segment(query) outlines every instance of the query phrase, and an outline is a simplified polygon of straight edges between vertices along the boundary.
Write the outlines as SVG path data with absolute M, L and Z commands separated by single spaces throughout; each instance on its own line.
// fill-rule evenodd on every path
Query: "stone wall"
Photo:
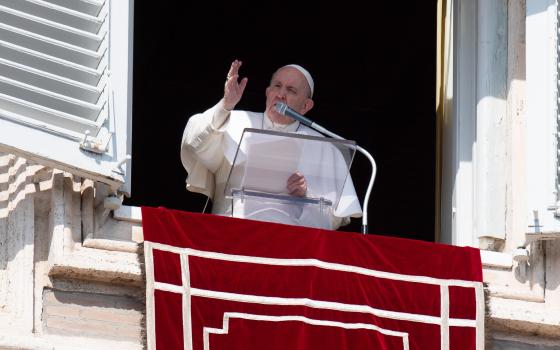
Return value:
M 61 171 L 51 169 L 12 155 L 0 154 L 0 349 L 132 349 L 143 349 L 145 342 L 145 294 L 142 274 L 141 235 L 139 219 L 134 222 L 129 216 L 117 220 L 103 205 L 108 190 L 103 186 Z
M 139 208 L 123 207 L 113 213 L 103 206 L 109 192 L 103 185 L 60 171 L 44 167 L 12 155 L 0 154 L 0 349 L 119 349 L 145 349 L 145 291 L 144 287 L 141 222 Z M 487 349 L 560 349 L 560 241 L 533 241 L 529 246 L 529 259 L 527 264 L 518 264 L 509 253 L 484 252 L 483 257 L 487 308 L 486 329 Z
M 528 262 L 516 262 L 509 253 L 497 253 L 502 260 L 487 258 L 483 271 L 487 295 L 487 304 L 486 321 L 487 349 L 560 349 L 560 290 L 559 286 L 560 278 L 560 242 L 556 240 L 532 241 L 528 247 L 529 257 Z

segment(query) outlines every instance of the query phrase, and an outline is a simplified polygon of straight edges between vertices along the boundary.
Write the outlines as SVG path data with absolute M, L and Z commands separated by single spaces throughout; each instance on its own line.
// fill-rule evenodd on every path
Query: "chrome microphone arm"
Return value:
M 376 163 L 374 159 L 368 151 L 356 144 L 356 149 L 366 157 L 370 162 L 372 167 L 372 171 L 370 179 L 365 196 L 364 201 L 363 208 L 362 225 L 361 231 L 364 235 L 368 233 L 368 206 L 369 200 L 375 179 L 376 175 L 377 169 Z M 346 140 L 346 139 L 330 131 L 312 121 L 309 126 L 318 131 L 333 138 L 342 140 Z

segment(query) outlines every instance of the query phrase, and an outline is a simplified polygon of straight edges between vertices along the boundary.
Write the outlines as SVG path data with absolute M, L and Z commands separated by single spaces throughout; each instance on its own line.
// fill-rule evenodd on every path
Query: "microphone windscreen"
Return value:
M 277 112 L 283 115 L 286 115 L 286 112 L 288 107 L 285 103 L 279 102 L 278 101 L 275 105 L 275 108 Z

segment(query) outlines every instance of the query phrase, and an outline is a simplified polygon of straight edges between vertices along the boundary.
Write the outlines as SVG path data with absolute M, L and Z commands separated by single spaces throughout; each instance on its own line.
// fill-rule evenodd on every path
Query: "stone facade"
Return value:
M 558 99 L 559 88 L 558 79 L 560 13 L 558 0 L 513 1 L 439 0 L 439 19 L 437 113 L 438 127 L 437 152 L 439 217 L 436 224 L 440 242 L 481 248 L 486 296 L 486 349 L 560 349 L 560 239 L 559 182 L 560 175 Z
M 126 349 L 143 349 L 145 342 L 145 294 L 142 273 L 143 256 L 138 254 L 141 240 L 140 222 L 125 213 L 126 219 L 120 220 L 103 205 L 108 191 L 103 185 L 63 172 L 32 163 L 23 158 L 3 153 L 0 157 L 0 349 Z
M 63 172 L 32 163 L 23 158 L 5 154 L 0 156 L 0 349 L 88 349 L 145 349 L 145 293 L 144 289 L 141 222 L 138 208 L 123 207 L 114 213 L 104 208 L 107 191 L 103 185 Z M 560 274 L 556 268 L 560 263 L 560 244 L 559 240 L 537 241 L 528 244 L 529 253 L 527 262 L 517 262 L 511 254 L 483 251 L 484 275 L 487 303 L 486 331 L 487 349 L 560 349 Z
M 558 287 L 560 278 L 560 273 L 557 268 L 560 264 L 560 241 L 555 240 L 533 242 L 529 247 L 529 260 L 525 262 L 517 262 L 512 258 L 511 254 L 501 253 L 496 257 L 489 257 L 487 253 L 483 252 L 483 260 L 484 266 L 483 273 L 487 298 L 486 327 L 487 349 L 560 349 L 560 291 Z

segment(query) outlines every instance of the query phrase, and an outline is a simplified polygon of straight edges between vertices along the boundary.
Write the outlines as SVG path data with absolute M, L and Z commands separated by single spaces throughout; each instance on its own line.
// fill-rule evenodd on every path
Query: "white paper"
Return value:
M 253 136 L 246 146 L 247 162 L 242 182 L 242 186 L 246 189 L 271 193 L 288 194 L 287 181 L 289 177 L 298 171 L 302 149 L 301 142 L 292 138 L 282 138 L 271 141 L 269 138 L 267 141 L 259 142 Z

